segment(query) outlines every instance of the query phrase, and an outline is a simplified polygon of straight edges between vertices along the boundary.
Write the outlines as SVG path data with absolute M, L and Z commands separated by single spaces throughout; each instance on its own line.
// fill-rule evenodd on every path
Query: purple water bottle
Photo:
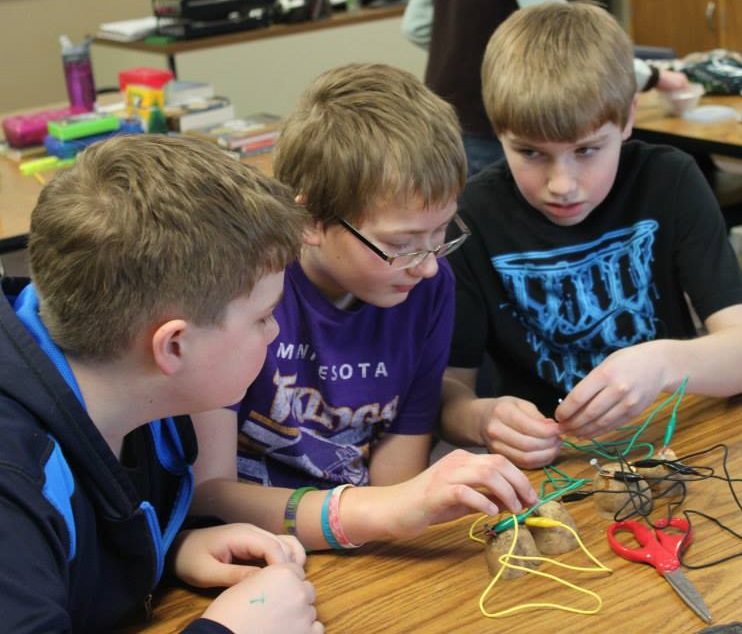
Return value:
M 61 35 L 60 40 L 62 47 L 62 57 L 68 94 L 71 106 L 78 106 L 90 111 L 94 110 L 95 100 L 95 88 L 89 50 L 92 39 L 88 37 L 81 45 L 75 46 L 66 35 Z

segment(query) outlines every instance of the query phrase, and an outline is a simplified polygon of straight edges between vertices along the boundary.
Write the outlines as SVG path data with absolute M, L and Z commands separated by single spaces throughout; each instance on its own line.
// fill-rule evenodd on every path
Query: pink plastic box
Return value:
M 41 111 L 24 115 L 6 117 L 2 123 L 5 138 L 11 147 L 20 148 L 35 145 L 42 144 L 47 133 L 47 121 L 60 119 L 84 112 L 85 108 L 81 106 L 70 106 L 62 108 Z

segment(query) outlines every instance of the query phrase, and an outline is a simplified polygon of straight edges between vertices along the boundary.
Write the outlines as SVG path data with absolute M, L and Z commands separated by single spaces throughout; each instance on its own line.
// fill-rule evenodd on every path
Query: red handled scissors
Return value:
M 711 623 L 712 619 L 710 613 L 698 591 L 687 578 L 680 568 L 679 554 L 691 544 L 692 535 L 688 521 L 683 518 L 673 518 L 669 520 L 662 518 L 656 524 L 654 529 L 635 521 L 621 521 L 612 523 L 609 527 L 607 533 L 609 544 L 615 553 L 630 561 L 650 564 L 666 579 L 676 592 L 695 613 L 707 623 Z M 616 532 L 630 532 L 640 547 L 629 547 L 621 543 L 616 537 Z M 677 529 L 671 532 L 665 529 Z

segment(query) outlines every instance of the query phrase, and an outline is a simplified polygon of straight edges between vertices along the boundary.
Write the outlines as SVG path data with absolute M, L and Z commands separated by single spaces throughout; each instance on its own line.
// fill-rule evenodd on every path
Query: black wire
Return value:
M 649 517 L 655 507 L 654 503 L 656 499 L 667 498 L 665 521 L 669 524 L 675 513 L 687 499 L 687 483 L 709 480 L 720 480 L 726 482 L 736 507 L 742 512 L 742 503 L 734 487 L 735 483 L 742 482 L 742 478 L 731 477 L 728 466 L 729 448 L 721 442 L 709 448 L 687 454 L 675 460 L 643 459 L 630 464 L 620 452 L 611 450 L 594 439 L 594 444 L 607 456 L 611 456 L 619 466 L 619 470 L 610 476 L 625 482 L 626 490 L 607 490 L 603 489 L 569 494 L 572 499 L 580 499 L 597 493 L 606 494 L 628 494 L 628 500 L 614 514 L 614 521 L 624 521 L 632 517 L 638 516 L 646 521 L 649 526 L 656 530 L 665 527 L 651 521 Z M 742 542 L 742 535 L 723 523 L 717 518 L 695 509 L 687 509 L 681 511 L 689 525 L 689 535 L 693 532 L 692 515 L 710 521 L 722 530 Z M 708 568 L 734 559 L 742 557 L 742 551 L 703 563 L 691 564 L 686 561 L 686 549 L 682 548 L 678 554 L 681 565 L 689 569 L 699 569 Z M 634 468 L 663 466 L 668 470 L 665 476 L 640 476 L 648 488 L 641 491 L 639 481 L 633 480 L 629 474 L 634 474 Z M 720 449 L 722 453 L 721 464 L 723 475 L 717 474 L 713 467 L 688 464 L 693 459 L 711 454 Z M 654 497 L 646 494 L 647 489 L 664 482 L 671 484 L 666 488 L 661 488 L 661 495 Z

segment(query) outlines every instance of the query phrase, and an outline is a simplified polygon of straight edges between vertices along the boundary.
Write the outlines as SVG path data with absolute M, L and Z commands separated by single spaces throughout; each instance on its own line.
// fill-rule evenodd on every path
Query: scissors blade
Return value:
M 712 623 L 712 618 L 710 612 L 695 587 L 679 568 L 664 573 L 664 577 L 670 584 L 676 592 L 695 613 L 703 620 L 708 623 Z

